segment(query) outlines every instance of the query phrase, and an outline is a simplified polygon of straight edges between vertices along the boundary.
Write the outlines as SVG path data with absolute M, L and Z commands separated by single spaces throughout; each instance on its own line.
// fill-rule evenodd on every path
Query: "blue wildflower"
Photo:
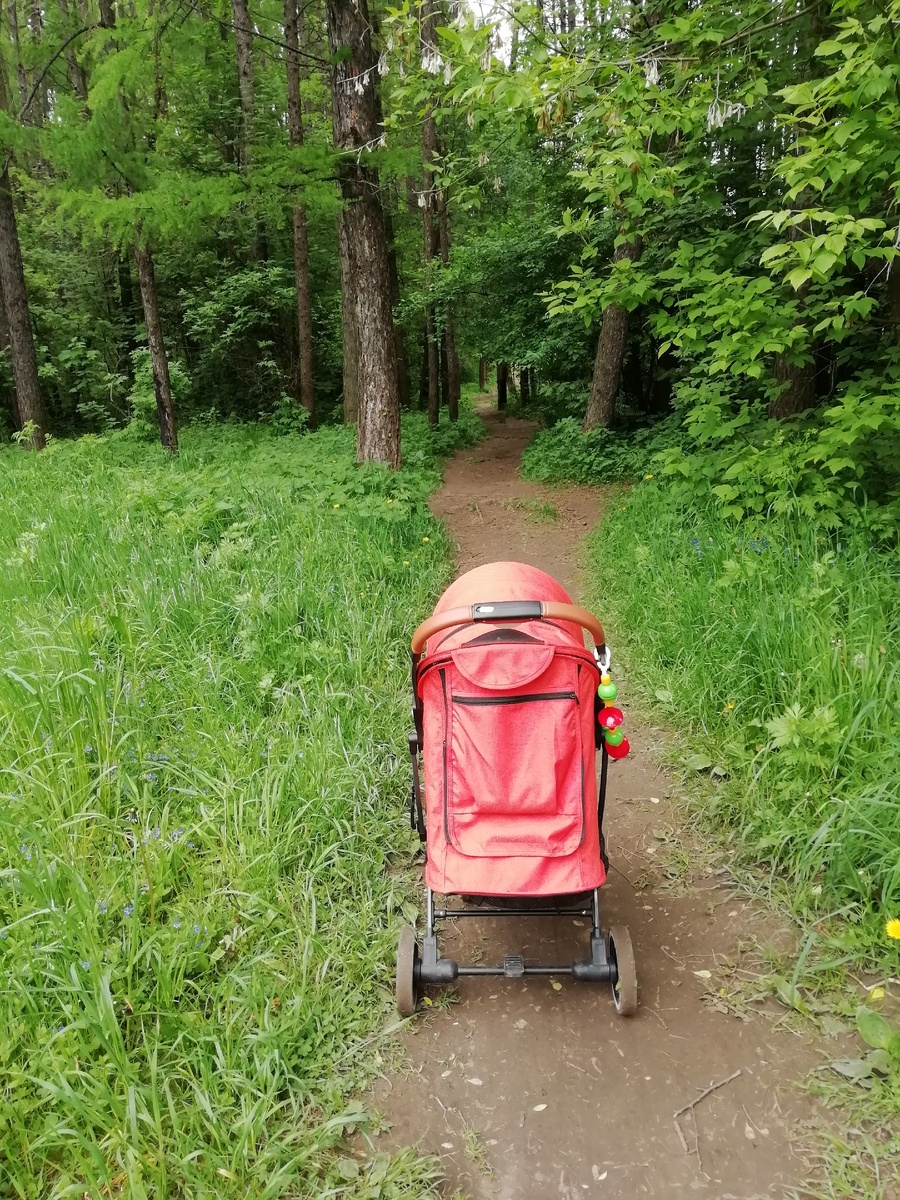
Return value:
M 134 903 L 129 903 L 124 906 L 123 913 L 126 918 L 131 916 L 134 911 Z
M 106 915 L 107 911 L 107 901 L 104 899 L 100 899 L 98 903 L 99 910 L 102 915 Z

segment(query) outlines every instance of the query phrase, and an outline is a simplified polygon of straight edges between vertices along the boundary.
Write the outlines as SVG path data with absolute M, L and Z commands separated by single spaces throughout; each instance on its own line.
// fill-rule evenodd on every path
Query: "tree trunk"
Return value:
M 306 205 L 294 205 L 293 210 L 293 244 L 297 316 L 298 362 L 297 392 L 300 403 L 307 410 L 310 428 L 315 428 L 315 398 L 313 368 L 312 306 L 309 267 L 309 246 Z M 285 56 L 287 79 L 287 101 L 290 144 L 294 149 L 303 145 L 304 137 L 300 91 L 300 65 L 299 50 L 302 39 L 303 11 L 297 0 L 284 0 L 284 26 L 287 49 Z
M 433 118 L 429 115 L 425 119 L 423 131 L 423 250 L 426 288 L 431 288 L 434 253 L 433 196 L 433 174 L 430 168 L 434 152 L 435 140 L 435 130 Z M 430 302 L 425 309 L 426 340 L 425 345 L 425 362 L 427 369 L 427 411 L 429 425 L 437 425 L 439 420 L 440 395 L 439 390 L 439 347 L 437 338 L 434 306 Z
M 176 420 L 172 398 L 168 365 L 159 310 L 158 295 L 153 260 L 149 248 L 141 245 L 138 234 L 134 249 L 153 376 L 161 444 L 175 454 L 178 448 Z
M 585 432 L 600 425 L 609 427 L 613 421 L 629 325 L 629 311 L 613 301 L 604 311 L 594 366 L 590 397 L 583 425 Z M 616 248 L 614 262 L 627 259 L 634 263 L 640 258 L 642 243 L 639 237 Z
M 480 356 L 479 361 L 479 391 L 483 393 L 487 391 L 488 367 L 488 363 L 486 359 Z
M 68 51 L 65 56 L 70 83 L 77 99 L 84 102 L 87 98 L 87 77 L 85 72 L 78 62 L 73 51 Z M 67 26 L 69 25 L 69 17 L 68 0 L 58 0 L 60 11 Z
M 435 229 L 434 225 L 435 205 L 434 182 L 432 167 L 437 147 L 436 127 L 430 101 L 427 105 L 423 126 L 422 154 L 423 162 L 423 189 L 422 194 L 424 270 L 426 290 L 431 288 L 435 250 Z M 440 348 L 437 336 L 434 305 L 430 302 L 426 307 L 425 317 L 427 344 L 428 387 L 427 402 L 428 420 L 430 425 L 437 425 L 439 420 L 440 398 Z M 436 47 L 436 23 L 434 0 L 425 0 L 422 10 L 422 45 L 433 51 Z
M 6 311 L 5 299 L 2 292 L 2 285 L 0 285 L 0 353 L 6 359 L 10 359 L 10 334 Z M 14 428 L 19 429 L 22 424 L 19 413 L 15 390 L 14 386 L 8 389 L 8 395 L 4 397 L 10 411 Z
M 782 385 L 781 392 L 769 403 L 768 414 L 773 419 L 786 419 L 815 406 L 816 401 L 815 384 L 816 367 L 814 361 L 806 364 L 796 364 L 789 362 L 784 355 L 777 355 L 773 367 L 773 375 L 776 383 Z
M 530 402 L 530 389 L 529 368 L 521 368 L 520 379 L 520 393 L 521 403 L 523 407 L 527 406 Z
M 37 87 L 31 101 L 30 108 L 31 123 L 42 127 L 46 119 L 48 108 L 48 101 L 46 77 L 38 84 L 43 68 L 39 64 L 31 71 L 34 78 L 33 88 L 37 83 Z M 31 0 L 28 18 L 28 22 L 32 46 L 40 45 L 42 38 L 43 20 L 41 6 L 41 0 Z
M 450 422 L 458 421 L 459 405 L 461 390 L 460 367 L 456 342 L 455 323 L 452 305 L 448 301 L 445 319 L 444 343 L 446 362 L 446 391 Z M 443 189 L 437 192 L 437 206 L 441 260 L 445 267 L 449 264 L 451 240 L 446 193 Z
M 497 384 L 497 406 L 498 410 L 505 410 L 507 406 L 508 373 L 508 365 L 505 363 L 498 363 L 496 368 Z
M 366 0 L 327 0 L 326 8 L 330 50 L 334 57 L 331 78 L 334 145 L 339 155 L 337 171 L 343 199 L 348 240 L 353 248 L 353 278 L 359 350 L 359 419 L 357 427 L 357 462 L 376 461 L 397 469 L 400 464 L 400 418 L 387 241 L 377 171 L 366 164 L 367 147 L 374 146 L 382 134 L 377 121 L 376 94 L 376 61 L 371 44 L 371 24 Z
M 8 163 L 0 176 L 0 279 L 6 310 L 12 367 L 16 392 L 16 402 L 21 428 L 30 423 L 34 425 L 33 443 L 36 449 L 42 449 L 45 444 L 47 421 L 39 385 L 36 355 L 31 325 L 9 168 Z
M 895 259 L 890 264 L 888 270 L 888 280 L 887 285 L 888 295 L 889 317 L 893 339 L 896 343 L 900 344 L 900 259 Z
M 251 160 L 251 149 L 253 140 L 254 90 L 252 51 L 253 28 L 249 13 L 247 0 L 232 0 L 233 20 L 235 29 L 237 74 L 242 120 L 242 135 L 239 156 L 240 167 L 245 171 L 249 168 Z
M 18 23 L 17 0 L 8 0 L 7 9 L 11 43 L 13 50 L 20 103 L 19 107 L 24 113 L 23 119 L 25 123 L 30 123 L 30 113 L 24 111 L 28 98 L 29 91 L 27 75 L 22 57 Z
M 427 411 L 429 388 L 429 345 L 427 324 L 423 324 L 422 353 L 420 372 L 419 395 L 418 407 L 420 411 Z
M 340 274 L 341 282 L 341 307 L 343 350 L 343 400 L 344 422 L 348 424 L 357 424 L 359 416 L 359 380 L 358 376 L 359 346 L 354 295 L 354 278 L 353 255 L 347 228 L 346 212 L 342 210 L 338 216 Z
M 411 400 L 411 387 L 408 357 L 406 349 L 404 330 L 395 320 L 394 329 L 395 351 L 397 363 L 398 397 L 401 408 L 409 408 Z M 392 310 L 396 311 L 401 299 L 398 261 L 392 212 L 388 202 L 384 208 L 385 232 L 388 248 Z

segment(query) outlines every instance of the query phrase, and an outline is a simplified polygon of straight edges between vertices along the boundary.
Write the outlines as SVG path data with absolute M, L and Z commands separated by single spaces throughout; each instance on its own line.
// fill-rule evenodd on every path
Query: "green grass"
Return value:
M 895 945 L 885 936 L 884 921 L 900 914 L 900 568 L 896 556 L 877 553 L 859 534 L 831 540 L 775 519 L 751 527 L 724 521 L 711 506 L 686 512 L 671 503 L 665 489 L 651 481 L 618 498 L 589 544 L 596 606 L 614 617 L 639 677 L 663 719 L 687 736 L 687 769 L 713 770 L 718 780 L 711 803 L 713 817 L 729 827 L 744 858 L 776 878 L 789 880 L 793 910 L 859 954 L 898 966 Z
M 629 667 L 629 690 L 661 721 L 676 731 L 675 759 L 687 776 L 707 781 L 691 789 L 693 811 L 706 818 L 707 831 L 749 883 L 790 909 L 805 935 L 797 963 L 787 963 L 778 996 L 819 1036 L 820 1049 L 845 1058 L 822 1040 L 825 1017 L 838 1013 L 852 1030 L 856 1008 L 866 996 L 859 972 L 884 984 L 868 1003 L 873 1012 L 887 1004 L 890 1053 L 872 1052 L 862 1039 L 848 1053 L 860 1082 L 844 1080 L 825 1064 L 808 1081 L 831 1112 L 806 1133 L 810 1152 L 819 1165 L 820 1183 L 801 1192 L 825 1200 L 890 1200 L 900 1171 L 900 1038 L 895 981 L 900 974 L 900 942 L 888 938 L 885 923 L 900 914 L 900 565 L 896 555 L 877 551 L 860 533 L 831 538 L 783 519 L 737 524 L 723 519 L 712 502 L 687 509 L 673 502 L 672 493 L 652 479 L 612 497 L 608 514 L 587 544 L 592 606 L 611 622 L 618 656 Z
M 428 435 L 416 417 L 405 427 L 406 469 L 399 475 L 352 465 L 352 435 L 341 429 L 281 439 L 256 429 L 186 430 L 178 459 L 124 437 L 56 445 L 43 455 L 0 451 L 0 1072 L 0 1195 L 28 1197 L 421 1197 L 433 1194 L 434 1165 L 408 1154 L 360 1161 L 334 1149 L 367 1118 L 356 1097 L 378 1069 L 390 997 L 395 928 L 409 902 L 407 866 L 414 850 L 406 816 L 407 637 L 448 577 L 446 536 L 424 503 L 437 478 L 436 452 L 477 437 L 477 422 L 467 416 L 458 431 Z

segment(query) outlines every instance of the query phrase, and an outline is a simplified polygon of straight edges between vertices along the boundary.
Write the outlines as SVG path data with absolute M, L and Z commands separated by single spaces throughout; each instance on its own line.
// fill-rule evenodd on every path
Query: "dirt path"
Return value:
M 482 1200 L 546 1200 L 551 1197 L 675 1197 L 692 1194 L 726 1200 L 781 1196 L 807 1174 L 806 1164 L 792 1151 L 788 1125 L 806 1112 L 789 1085 L 817 1061 L 803 1040 L 760 1016 L 744 1021 L 703 1001 L 704 993 L 716 993 L 718 969 L 759 926 L 753 911 L 722 887 L 719 876 L 694 875 L 686 886 L 674 886 L 657 864 L 680 817 L 666 797 L 671 785 L 652 760 L 653 731 L 636 727 L 627 725 L 634 753 L 613 767 L 606 825 L 613 870 L 604 894 L 604 923 L 627 923 L 635 943 L 643 1006 L 634 1020 L 617 1018 L 606 986 L 580 985 L 563 978 L 560 991 L 548 980 L 467 979 L 458 986 L 458 1002 L 417 1018 L 406 1040 L 413 1069 L 383 1082 L 375 1098 L 391 1125 L 389 1140 L 441 1155 L 452 1189 Z M 600 517 L 602 496 L 588 488 L 551 491 L 526 483 L 517 476 L 518 461 L 534 426 L 487 413 L 491 439 L 456 456 L 432 505 L 459 543 L 459 570 L 497 559 L 526 561 L 554 575 L 577 595 L 578 540 Z M 483 919 L 443 926 L 446 955 L 483 953 L 486 961 L 515 950 L 551 961 L 571 961 L 588 932 L 570 919 L 508 923 Z M 740 1074 L 702 1100 L 696 1108 L 696 1130 L 686 1116 L 681 1143 L 672 1115 L 706 1088 L 739 1070 Z M 539 506 L 549 500 L 559 513 L 557 521 L 542 520 Z

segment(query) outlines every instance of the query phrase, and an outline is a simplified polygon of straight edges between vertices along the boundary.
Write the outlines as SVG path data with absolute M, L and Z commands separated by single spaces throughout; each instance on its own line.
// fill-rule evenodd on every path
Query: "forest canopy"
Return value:
M 577 0 L 503 6 L 487 14 L 437 0 L 398 5 L 182 0 L 57 0 L 56 6 L 7 0 L 2 23 L 3 174 L 0 178 L 0 330 L 5 418 L 27 441 L 86 432 L 152 433 L 175 449 L 178 422 L 265 421 L 285 430 L 330 420 L 358 421 L 358 457 L 398 465 L 400 408 L 419 407 L 455 418 L 462 381 L 497 363 L 499 387 L 543 415 L 602 430 L 584 445 L 610 447 L 620 431 L 662 422 L 663 469 L 687 488 L 711 488 L 726 513 L 789 511 L 831 527 L 863 519 L 879 537 L 894 535 L 897 513 L 900 294 L 897 142 L 900 124 L 896 3 L 844 0 L 838 3 L 579 4 Z

